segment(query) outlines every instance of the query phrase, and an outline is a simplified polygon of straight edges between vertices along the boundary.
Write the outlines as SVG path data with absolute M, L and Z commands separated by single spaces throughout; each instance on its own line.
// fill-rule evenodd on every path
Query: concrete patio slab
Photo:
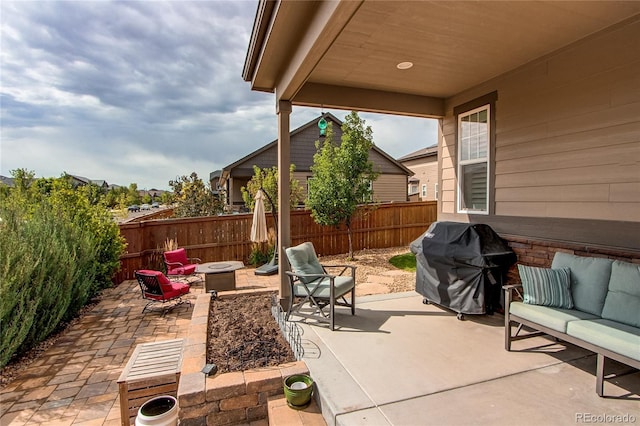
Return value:
M 599 398 L 594 390 L 595 384 L 595 356 L 589 356 L 580 359 L 507 376 L 492 380 L 382 406 L 380 410 L 389 423 L 395 425 L 415 424 L 417 413 L 421 413 L 431 424 L 446 425 L 462 425 L 466 424 L 487 425 L 505 424 L 518 425 L 561 425 L 586 423 L 586 415 L 631 416 L 640 422 L 639 399 L 623 399 Z M 624 388 L 613 385 L 607 385 L 607 394 L 616 398 L 628 393 Z M 636 373 L 635 378 L 629 375 L 622 378 L 626 387 L 633 386 L 632 381 L 640 379 Z M 340 417 L 340 424 L 354 424 L 350 414 Z
M 564 424 L 575 422 L 576 413 L 632 414 L 640 423 L 640 372 L 635 372 L 605 385 L 605 393 L 616 398 L 598 398 L 595 392 L 595 355 L 575 346 L 540 337 L 516 342 L 511 352 L 504 351 L 503 316 L 467 315 L 467 321 L 458 321 L 454 313 L 433 305 L 423 305 L 421 295 L 412 292 L 359 298 L 355 317 L 343 309 L 336 319 L 337 329 L 333 332 L 323 325 L 302 324 L 307 347 L 316 349 L 304 358 L 318 386 L 318 399 L 327 423 L 343 425 L 374 424 L 410 425 L 421 424 Z M 607 371 L 627 372 L 636 370 L 609 361 Z

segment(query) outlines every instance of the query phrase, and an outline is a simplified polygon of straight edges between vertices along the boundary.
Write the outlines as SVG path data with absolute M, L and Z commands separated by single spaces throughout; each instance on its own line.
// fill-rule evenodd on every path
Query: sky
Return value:
M 169 189 L 169 181 L 194 172 L 206 182 L 210 172 L 221 169 L 277 138 L 277 121 L 274 94 L 251 91 L 250 83 L 242 80 L 242 71 L 257 6 L 257 0 L 225 1 L 204 0 L 198 1 L 13 1 L 1 0 L 0 8 L 0 175 L 11 176 L 11 170 L 24 169 L 34 172 L 37 177 L 57 177 L 67 173 L 119 185 L 137 184 L 139 189 Z M 397 158 L 437 142 L 437 124 L 435 120 L 376 114 L 360 113 L 373 130 L 374 143 L 393 157 Z M 321 109 L 292 106 L 291 130 L 319 116 Z M 342 120 L 348 111 L 327 110 Z

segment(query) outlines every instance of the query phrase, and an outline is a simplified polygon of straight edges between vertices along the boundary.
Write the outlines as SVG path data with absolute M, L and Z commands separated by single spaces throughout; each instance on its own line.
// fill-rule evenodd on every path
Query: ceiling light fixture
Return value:
M 401 70 L 404 70 L 409 69 L 413 67 L 413 63 L 411 62 L 400 62 L 402 63 L 398 63 L 396 67 Z

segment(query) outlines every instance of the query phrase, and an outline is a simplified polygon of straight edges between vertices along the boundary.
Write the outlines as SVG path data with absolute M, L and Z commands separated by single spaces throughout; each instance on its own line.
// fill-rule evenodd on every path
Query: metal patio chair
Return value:
M 143 299 L 150 300 L 143 309 L 142 314 L 152 305 L 157 303 L 161 303 L 163 307 L 163 315 L 169 310 L 180 304 L 185 303 L 191 304 L 190 300 L 183 300 L 182 297 L 190 292 L 190 288 L 187 283 L 171 281 L 160 271 L 148 270 L 139 270 L 134 272 L 136 278 L 141 289 Z M 165 308 L 165 304 L 169 302 L 175 302 L 169 308 Z
M 171 278 L 188 277 L 193 276 L 196 272 L 197 265 L 202 262 L 200 258 L 188 258 L 185 248 L 177 248 L 179 249 L 164 252 L 163 257 L 166 268 L 166 274 Z
M 286 317 L 287 321 L 292 314 L 305 318 L 314 319 L 321 322 L 329 323 L 331 331 L 335 329 L 335 306 L 343 306 L 351 308 L 351 315 L 355 315 L 355 266 L 347 265 L 321 265 L 311 242 L 306 242 L 294 247 L 286 248 L 285 253 L 293 271 L 286 271 L 291 287 L 291 297 L 289 303 L 289 307 Z M 302 310 L 306 304 L 309 304 L 310 310 Z M 336 270 L 335 275 L 329 272 Z M 350 298 L 346 297 L 350 292 Z

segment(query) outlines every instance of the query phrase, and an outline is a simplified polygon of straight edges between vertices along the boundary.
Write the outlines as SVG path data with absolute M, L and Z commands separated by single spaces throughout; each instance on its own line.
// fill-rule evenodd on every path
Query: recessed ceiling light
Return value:
M 400 62 L 402 63 L 398 63 L 396 67 L 401 70 L 404 70 L 409 69 L 414 66 L 412 62 Z

